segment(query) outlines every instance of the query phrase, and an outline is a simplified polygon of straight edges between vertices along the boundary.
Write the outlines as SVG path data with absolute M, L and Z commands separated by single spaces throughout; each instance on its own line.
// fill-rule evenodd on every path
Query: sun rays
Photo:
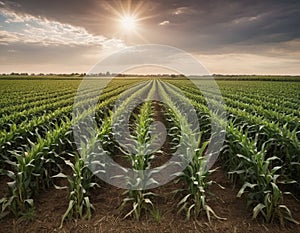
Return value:
M 130 44 L 138 40 L 142 41 L 143 43 L 148 42 L 143 36 L 146 29 L 145 21 L 150 18 L 155 16 L 147 15 L 149 8 L 145 2 L 134 3 L 130 1 L 115 1 L 111 3 L 105 3 L 105 7 L 107 11 L 111 12 L 111 16 L 106 20 L 114 22 L 114 26 L 115 30 L 114 37 L 124 40 L 126 44 Z

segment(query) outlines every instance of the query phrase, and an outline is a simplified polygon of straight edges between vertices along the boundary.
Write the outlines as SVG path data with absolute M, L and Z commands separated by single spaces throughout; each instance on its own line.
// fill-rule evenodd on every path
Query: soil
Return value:
M 215 212 L 219 216 L 228 220 L 218 220 L 212 217 L 211 222 L 208 221 L 204 213 L 197 219 L 185 220 L 184 214 L 177 214 L 178 209 L 177 204 L 181 199 L 179 195 L 175 195 L 173 191 L 183 187 L 183 183 L 179 182 L 178 183 L 170 182 L 167 184 L 151 191 L 159 195 L 154 198 L 154 205 L 158 210 L 159 213 L 156 219 L 149 213 L 144 213 L 140 221 L 129 218 L 125 219 L 123 218 L 126 214 L 126 209 L 120 211 L 119 208 L 123 198 L 123 190 L 100 181 L 101 187 L 93 190 L 91 194 L 91 202 L 95 208 L 91 220 L 69 220 L 65 222 L 62 228 L 59 228 L 62 216 L 68 207 L 68 191 L 51 188 L 39 195 L 35 201 L 36 208 L 34 215 L 16 219 L 11 214 L 0 221 L 0 233 L 11 233 L 56 232 L 70 232 L 74 233 L 78 232 L 116 232 L 114 233 L 125 232 L 131 233 L 138 232 L 168 232 L 172 233 L 191 232 L 241 233 L 247 232 L 264 233 L 268 232 L 273 233 L 285 233 L 289 232 L 294 233 L 300 232 L 300 225 L 288 223 L 282 228 L 278 222 L 270 224 L 264 224 L 262 219 L 251 220 L 251 210 L 246 207 L 245 199 L 235 197 L 238 191 L 227 178 L 225 172 L 220 168 L 209 177 L 225 188 L 223 189 L 216 185 L 212 185 L 208 191 L 212 193 L 207 200 L 209 205 Z M 290 208 L 296 220 L 300 221 L 300 203 L 291 198 L 287 198 L 285 204 Z M 153 163 L 154 167 L 159 166 L 170 159 L 166 152 Z M 0 176 L 0 198 L 7 189 L 5 184 L 7 180 Z M 129 166 L 128 162 L 121 155 L 114 158 L 118 163 L 124 166 Z M 163 120 L 159 109 L 156 105 L 156 120 Z M 169 151 L 168 144 L 164 144 L 164 151 Z
M 244 199 L 235 197 L 238 189 L 234 188 L 221 169 L 219 169 L 210 177 L 226 189 L 222 189 L 216 185 L 212 185 L 209 189 L 214 195 L 209 196 L 208 203 L 220 217 L 224 217 L 228 220 L 216 220 L 213 217 L 210 224 L 204 214 L 197 219 L 193 219 L 186 221 L 184 215 L 177 215 L 178 209 L 176 205 L 181 198 L 171 193 L 176 189 L 182 187 L 183 184 L 171 182 L 161 187 L 151 190 L 159 195 L 154 202 L 155 206 L 159 209 L 160 219 L 156 220 L 149 214 L 145 213 L 140 221 L 129 219 L 123 219 L 124 211 L 119 211 L 118 207 L 121 203 L 123 190 L 114 187 L 104 183 L 100 188 L 94 190 L 91 196 L 91 201 L 95 208 L 93 215 L 91 220 L 72 220 L 66 221 L 61 229 L 59 228 L 61 217 L 64 213 L 68 205 L 68 194 L 67 190 L 57 190 L 52 188 L 40 194 L 36 200 L 36 207 L 34 219 L 24 218 L 16 219 L 12 216 L 8 216 L 0 221 L 0 232 L 6 233 L 13 232 L 71 232 L 179 232 L 216 232 L 220 233 L 225 232 L 250 232 L 263 233 L 267 232 L 274 233 L 295 232 L 300 232 L 300 226 L 288 222 L 283 228 L 277 222 L 270 224 L 265 224 L 260 220 L 251 220 L 251 210 L 246 208 L 246 204 Z M 300 204 L 292 199 L 287 199 L 286 203 L 294 214 L 295 219 L 300 220 Z

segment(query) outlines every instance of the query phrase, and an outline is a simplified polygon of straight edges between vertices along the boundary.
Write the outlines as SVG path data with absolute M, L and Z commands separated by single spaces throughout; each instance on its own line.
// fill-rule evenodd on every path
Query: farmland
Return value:
M 0 80 L 1 105 L 0 154 L 0 209 L 0 223 L 3 228 L 3 232 L 24 231 L 23 226 L 29 232 L 47 230 L 75 231 L 132 232 L 148 231 L 177 232 L 188 231 L 217 232 L 240 232 L 250 231 L 263 232 L 268 229 L 272 232 L 295 232 L 299 230 L 300 212 L 299 196 L 300 188 L 300 83 L 290 78 L 240 79 L 218 78 L 217 82 L 225 105 L 226 121 L 208 107 L 208 103 L 218 106 L 220 97 L 216 92 L 206 87 L 203 94 L 196 86 L 205 85 L 207 81 L 194 79 L 193 82 L 183 78 L 150 77 L 146 78 L 114 78 L 107 86 L 105 79 L 95 78 L 88 81 L 90 86 L 77 92 L 81 78 L 21 78 L 7 77 Z M 179 155 L 192 157 L 187 166 L 176 179 L 160 187 L 148 190 L 140 189 L 126 191 L 108 184 L 99 179 L 95 171 L 102 171 L 102 165 L 93 169 L 86 162 L 91 152 L 97 150 L 97 142 L 103 147 L 99 152 L 109 156 L 118 163 L 136 170 L 144 170 L 160 166 L 169 160 L 172 153 L 178 149 L 180 140 L 193 151 L 184 151 Z M 146 101 L 136 106 L 128 122 L 134 147 L 130 154 L 115 141 L 112 122 L 124 120 L 123 114 L 127 111 L 125 102 L 130 106 L 139 95 Z M 208 170 L 203 169 L 205 162 L 205 153 L 215 135 L 213 134 L 212 118 L 224 129 L 225 140 L 219 150 L 220 154 L 214 166 Z M 76 145 L 73 133 L 77 126 L 80 133 L 85 131 L 76 124 L 83 119 L 87 121 L 95 120 L 95 136 L 80 145 Z M 167 132 L 166 140 L 158 152 L 149 153 L 153 136 L 151 125 L 156 120 L 164 124 Z M 195 110 L 201 131 L 198 138 L 189 127 L 189 119 L 181 109 L 188 102 Z M 127 95 L 123 104 L 114 109 L 115 102 L 128 90 Z M 105 87 L 100 95 L 95 83 L 101 86 L 101 81 Z M 83 111 L 74 116 L 74 107 L 82 107 Z M 152 101 L 153 96 L 159 96 L 163 101 Z M 93 111 L 96 119 L 89 119 Z M 95 102 L 94 108 L 89 105 Z

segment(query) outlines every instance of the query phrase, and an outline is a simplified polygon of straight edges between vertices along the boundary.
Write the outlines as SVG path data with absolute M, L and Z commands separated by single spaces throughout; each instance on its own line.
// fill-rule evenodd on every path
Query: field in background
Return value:
M 245 231 L 252 230 L 263 232 L 262 224 L 272 232 L 295 232 L 299 227 L 295 223 L 300 220 L 300 204 L 291 196 L 299 197 L 300 167 L 300 83 L 296 77 L 261 77 L 231 77 L 217 77 L 217 81 L 225 103 L 228 121 L 219 123 L 226 124 L 226 141 L 216 164 L 213 168 L 220 167 L 217 171 L 198 173 L 204 158 L 203 153 L 196 153 L 197 157 L 181 175 L 178 183 L 172 183 L 157 190 L 153 190 L 158 196 L 150 194 L 146 191 L 138 191 L 125 193 L 105 184 L 96 178 L 83 162 L 85 158 L 78 155 L 71 129 L 74 123 L 72 116 L 74 98 L 81 81 L 80 77 L 36 77 L 2 76 L 0 80 L 0 170 L 1 225 L 6 232 L 12 231 L 11 225 L 20 230 L 25 220 L 29 230 L 37 230 L 58 228 L 62 221 L 62 227 L 66 230 L 74 228 L 78 230 L 85 225 L 93 223 L 88 230 L 103 229 L 112 230 L 109 226 L 111 221 L 117 222 L 124 231 L 148 229 L 136 220 L 147 222 L 150 230 L 168 229 L 175 232 L 176 222 L 170 223 L 175 216 L 182 231 L 200 229 L 211 219 L 211 227 L 206 228 L 208 232 L 216 231 L 233 232 L 236 225 Z M 178 139 L 183 137 L 182 130 L 188 135 L 188 128 L 181 130 L 178 121 L 186 116 L 177 110 L 186 99 L 176 95 L 179 88 L 196 110 L 203 137 L 198 147 L 205 152 L 207 142 L 211 136 L 210 127 L 211 118 L 214 114 L 208 109 L 206 100 L 193 83 L 181 78 L 156 77 L 148 78 L 124 78 L 118 77 L 108 84 L 98 102 L 96 115 L 98 127 L 97 138 L 102 144 L 105 151 L 117 161 L 135 169 L 144 169 L 157 166 L 168 160 L 172 151 L 176 148 Z M 149 101 L 139 107 L 131 119 L 133 136 L 137 146 L 136 155 L 126 157 L 114 142 L 110 121 L 115 116 L 110 111 L 121 93 L 134 86 L 137 90 L 128 98 L 128 102 L 140 93 L 147 97 L 157 94 L 161 96 L 168 105 Z M 144 149 L 142 145 L 149 142 L 150 123 L 156 119 L 166 124 L 169 139 L 163 148 L 163 153 L 143 158 Z M 97 98 L 97 89 L 81 90 L 82 102 L 76 104 L 84 105 L 92 98 Z M 206 93 L 216 105 L 219 98 L 214 91 L 207 89 Z M 46 207 L 40 198 L 50 190 L 52 196 Z M 89 219 L 78 225 L 69 220 L 84 218 Z M 227 189 L 210 188 L 215 181 Z M 56 201 L 62 205 L 55 210 L 49 211 Z M 90 144 L 81 149 L 86 152 L 95 145 Z M 184 191 L 175 195 L 171 192 L 179 189 Z M 111 199 L 109 192 L 115 192 L 115 199 Z M 54 218 L 52 223 L 47 220 L 48 215 Z M 37 223 L 39 214 L 45 218 Z M 280 229 L 279 224 L 285 224 L 286 228 Z M 230 210 L 221 209 L 228 204 Z M 105 211 L 105 201 L 110 203 Z M 205 84 L 205 80 L 193 81 Z M 13 223 L 16 219 L 23 219 L 18 223 Z M 235 207 L 229 203 L 239 203 Z M 122 210 L 116 210 L 121 204 Z M 103 225 L 98 222 L 103 218 Z M 120 109 L 119 114 L 126 110 Z M 140 84 L 147 81 L 147 85 Z M 166 206 L 170 206 L 171 213 Z

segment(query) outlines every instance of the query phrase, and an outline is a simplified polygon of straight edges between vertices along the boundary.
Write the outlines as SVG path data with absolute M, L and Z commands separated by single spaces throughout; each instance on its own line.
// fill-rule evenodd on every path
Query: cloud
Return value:
M 102 48 L 116 48 L 124 46 L 123 41 L 113 38 L 121 36 L 113 11 L 105 9 L 105 3 L 112 5 L 114 9 L 121 13 L 128 8 L 133 9 L 138 9 L 139 17 L 144 20 L 139 21 L 140 31 L 144 42 L 170 45 L 187 51 L 193 54 L 202 54 L 209 62 L 213 72 L 221 72 L 220 70 L 235 72 L 234 67 L 248 73 L 270 72 L 284 70 L 294 69 L 293 73 L 299 72 L 299 57 L 300 23 L 300 1 L 296 0 L 285 1 L 279 0 L 251 1 L 243 0 L 237 1 L 231 0 L 227 1 L 185 0 L 147 1 L 146 7 L 136 8 L 140 1 L 132 0 L 130 8 L 126 1 L 92 0 L 63 0 L 44 1 L 36 0 L 0 0 L 0 44 L 5 45 L 0 52 L 0 59 L 8 57 L 7 63 L 13 64 L 21 50 L 17 45 L 21 45 L 28 50 L 22 50 L 24 55 L 22 62 L 32 59 L 32 48 L 40 48 L 39 59 L 45 57 L 44 63 L 55 61 L 55 57 L 59 56 L 67 60 L 71 51 L 80 49 L 80 54 L 92 47 L 102 53 Z M 133 45 L 143 41 L 133 36 L 126 40 Z M 269 59 L 267 63 L 258 64 L 258 60 L 263 61 L 263 59 Z M 48 55 L 50 48 L 53 50 L 53 59 Z M 16 53 L 7 54 L 8 49 L 16 50 Z M 242 61 L 241 66 L 237 65 L 237 57 Z M 62 52 L 62 47 L 68 47 L 70 50 Z M 245 60 L 249 61 L 248 66 Z
M 173 15 L 177 15 L 188 14 L 196 12 L 192 9 L 188 7 L 179 7 L 174 10 L 172 12 Z
M 10 43 L 24 43 L 37 44 L 45 46 L 56 46 L 60 45 L 73 46 L 109 46 L 124 47 L 123 41 L 116 39 L 110 39 L 104 36 L 91 34 L 85 28 L 63 23 L 38 16 L 34 16 L 26 13 L 18 12 L 7 7 L 0 10 L 0 15 L 4 18 L 4 22 L 0 31 L 0 44 L 6 45 Z
M 170 24 L 170 21 L 166 20 L 161 22 L 160 21 L 159 26 L 164 26 Z
M 3 6 L 0 10 L 0 14 L 5 18 L 5 23 L 16 23 L 27 22 L 35 19 L 35 17 L 34 16 L 22 13 L 17 13 L 11 9 L 10 10 L 10 6 L 6 6 L 3 2 L 3 5 L 1 4 Z
M 7 2 L 0 2 L 0 68 L 1 72 L 43 72 L 47 73 L 72 72 L 87 72 L 96 62 L 115 51 L 126 46 L 122 40 L 105 36 L 100 33 L 92 33 L 87 30 L 84 25 L 76 26 L 71 23 L 61 22 L 49 16 L 41 16 L 38 14 L 34 15 L 29 13 L 25 13 L 21 7 L 15 3 L 11 3 Z
M 243 17 L 234 19 L 232 22 L 235 24 L 242 24 L 251 23 L 251 22 L 259 20 L 262 16 L 263 15 L 257 15 L 255 16 Z

